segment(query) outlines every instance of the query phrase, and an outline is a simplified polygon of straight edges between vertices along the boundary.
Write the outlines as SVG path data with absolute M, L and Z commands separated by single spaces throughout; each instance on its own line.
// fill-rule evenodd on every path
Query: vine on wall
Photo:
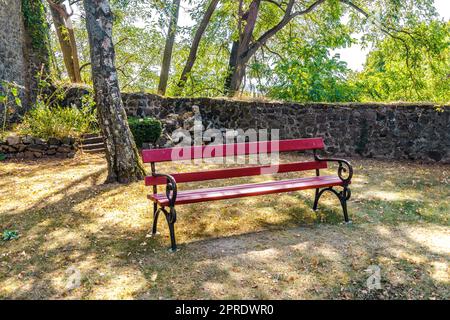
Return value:
M 40 52 L 45 52 L 47 48 L 49 35 L 49 28 L 48 24 L 46 20 L 46 14 L 44 5 L 41 0 L 22 0 L 22 12 L 24 19 L 24 25 L 30 36 L 32 45 L 34 49 Z

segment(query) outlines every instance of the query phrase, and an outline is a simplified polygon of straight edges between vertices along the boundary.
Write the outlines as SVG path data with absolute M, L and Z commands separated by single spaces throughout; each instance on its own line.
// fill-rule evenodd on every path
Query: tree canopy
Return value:
M 110 0 L 114 18 L 113 34 L 116 52 L 116 62 L 121 90 L 157 92 L 164 57 L 170 52 L 166 95 L 201 96 L 243 95 L 250 96 L 265 96 L 275 99 L 301 101 L 431 101 L 444 104 L 450 100 L 450 72 L 449 23 L 439 18 L 432 0 L 315 0 L 181 0 L 173 48 L 167 48 L 168 38 L 174 26 L 169 26 L 176 0 Z M 82 82 L 92 82 L 87 66 L 90 62 L 84 10 L 76 0 L 69 6 L 66 0 L 67 13 L 75 12 L 72 19 Z M 357 72 L 350 69 L 335 51 L 357 43 L 370 49 L 364 69 Z M 69 78 L 56 32 L 52 32 L 52 47 L 56 61 L 55 74 L 63 80 Z

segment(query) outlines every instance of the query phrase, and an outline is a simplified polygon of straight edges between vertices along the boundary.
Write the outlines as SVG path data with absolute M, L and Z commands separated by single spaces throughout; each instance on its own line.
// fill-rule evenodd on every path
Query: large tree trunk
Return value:
M 298 16 L 306 14 L 312 11 L 326 0 L 316 0 L 303 10 L 293 12 L 296 0 L 289 0 L 286 4 L 283 17 L 276 25 L 266 31 L 257 39 L 252 42 L 254 28 L 255 26 L 261 0 L 253 0 L 249 7 L 248 11 L 244 13 L 239 12 L 239 32 L 240 36 L 238 42 L 234 41 L 230 58 L 227 77 L 224 86 L 224 90 L 228 96 L 233 96 L 238 92 L 245 74 L 245 70 L 248 62 L 253 55 L 273 36 L 284 27 L 293 19 Z M 240 26 L 244 20 L 246 24 L 241 32 Z
M 239 45 L 240 47 L 239 41 L 233 41 L 232 47 L 229 60 L 228 69 L 228 73 L 225 80 L 224 90 L 225 94 L 229 95 L 233 95 L 233 93 L 239 89 L 240 83 L 240 81 L 238 85 L 237 81 L 238 79 L 236 70 L 238 66 L 238 55 Z
M 65 6 L 58 1 L 46 0 L 49 4 L 58 39 L 60 45 L 64 63 L 69 77 L 71 81 L 76 83 L 82 81 L 81 79 L 79 62 L 77 49 L 73 26 L 70 16 L 67 12 Z
M 56 31 L 57 36 L 60 46 L 64 63 L 70 80 L 72 82 L 76 82 L 75 77 L 74 67 L 71 53 L 72 52 L 69 39 L 63 35 L 65 30 L 66 30 L 63 17 L 59 13 L 57 10 L 50 6 L 50 12 L 51 10 L 52 17 Z
M 261 0 L 253 0 L 250 4 L 247 12 L 242 14 L 241 9 L 242 2 L 240 3 L 239 22 L 239 41 L 234 41 L 231 52 L 228 69 L 228 74 L 225 82 L 224 91 L 229 96 L 234 96 L 239 89 L 241 85 L 245 72 L 246 65 L 250 57 L 246 55 L 246 51 L 247 51 L 253 36 L 253 31 L 255 27 L 258 14 L 260 8 Z M 244 29 L 241 30 L 242 21 L 245 21 Z
M 112 37 L 113 18 L 108 0 L 83 0 L 86 13 L 86 24 L 89 38 L 92 74 L 96 104 L 98 113 L 99 123 L 106 141 L 106 155 L 108 166 L 108 177 L 106 182 L 115 182 L 126 183 L 144 178 L 145 172 L 137 149 L 127 122 L 127 118 L 121 97 L 115 65 L 115 54 Z
M 217 5 L 220 0 L 211 0 L 207 9 L 194 36 L 194 38 L 190 50 L 189 55 L 184 68 L 180 77 L 176 90 L 175 95 L 180 95 L 186 83 L 188 76 L 192 69 L 195 62 L 198 49 L 201 39 L 208 25 L 212 15 L 214 12 Z
M 180 0 L 174 0 L 170 9 L 170 14 L 171 14 L 166 42 L 163 57 L 163 59 L 158 88 L 158 93 L 164 96 L 166 92 L 172 55 L 173 48 L 177 27 L 179 10 L 180 6 Z

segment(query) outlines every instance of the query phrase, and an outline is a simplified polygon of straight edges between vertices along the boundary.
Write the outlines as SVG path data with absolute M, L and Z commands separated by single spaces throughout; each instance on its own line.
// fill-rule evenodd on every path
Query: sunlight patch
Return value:
M 411 200 L 413 200 L 417 201 L 417 200 L 422 198 L 422 194 L 418 192 L 409 190 L 406 194 L 406 192 L 383 191 L 368 191 L 363 194 L 358 195 L 360 196 L 357 197 L 361 199 L 365 199 L 369 198 L 387 201 Z
M 450 284 L 450 270 L 448 264 L 444 262 L 434 261 L 433 263 L 432 261 L 433 271 L 431 275 L 434 280 L 441 282 L 448 284 Z

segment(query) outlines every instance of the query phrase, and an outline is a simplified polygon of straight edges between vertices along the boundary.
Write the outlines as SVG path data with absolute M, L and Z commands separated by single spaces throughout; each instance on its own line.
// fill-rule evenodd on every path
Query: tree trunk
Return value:
M 158 94 L 165 95 L 166 92 L 172 55 L 173 47 L 176 33 L 177 29 L 178 17 L 180 5 L 180 0 L 173 0 L 173 2 L 170 10 L 170 14 L 171 14 L 166 42 L 163 57 L 162 66 L 161 70 L 159 83 L 158 88 Z
M 229 96 L 234 96 L 238 91 L 241 85 L 245 72 L 246 65 L 249 58 L 245 54 L 249 46 L 252 37 L 260 7 L 261 0 L 253 0 L 250 4 L 247 13 L 241 13 L 242 8 L 240 6 L 239 19 L 239 41 L 234 41 L 231 52 L 230 57 L 227 77 L 225 81 L 224 92 Z M 244 29 L 240 31 L 243 19 L 245 22 Z
M 64 64 L 71 82 L 75 82 L 75 76 L 71 52 L 72 52 L 69 40 L 64 34 L 66 30 L 63 17 L 59 13 L 57 10 L 50 6 L 50 9 L 56 32 L 60 46 L 63 58 Z
M 180 77 L 176 90 L 175 94 L 176 96 L 180 95 L 186 83 L 188 76 L 192 69 L 195 62 L 198 49 L 201 39 L 208 25 L 212 15 L 214 12 L 217 5 L 220 0 L 211 0 L 211 1 L 206 11 L 194 36 L 193 42 L 190 49 L 189 55 L 184 68 Z
M 257 51 L 262 46 L 273 36 L 290 22 L 295 17 L 306 14 L 314 10 L 316 7 L 325 2 L 325 0 L 317 0 L 304 9 L 293 13 L 293 8 L 296 0 L 289 0 L 286 4 L 283 18 L 274 26 L 266 31 L 257 39 L 252 42 L 254 29 L 259 10 L 259 7 L 261 0 L 253 0 L 247 12 L 239 15 L 239 27 L 243 19 L 246 21 L 243 32 L 239 29 L 240 34 L 238 43 L 234 42 L 229 62 L 228 73 L 224 86 L 224 90 L 228 96 L 234 96 L 238 91 L 245 73 L 245 69 L 247 64 L 250 59 Z
M 228 72 L 227 76 L 225 80 L 224 90 L 225 94 L 230 95 L 234 95 L 234 93 L 239 89 L 237 88 L 236 90 L 236 80 L 235 71 L 237 67 L 238 63 L 238 55 L 239 45 L 240 47 L 239 41 L 233 41 L 232 47 L 230 55 L 228 68 Z
M 137 148 L 127 122 L 127 118 L 121 97 L 115 65 L 115 54 L 112 37 L 113 18 L 108 0 L 83 0 L 86 13 L 86 24 L 89 38 L 92 74 L 93 83 L 99 121 L 106 144 L 106 157 L 108 165 L 108 172 L 107 183 L 115 182 L 126 183 L 142 179 L 145 173 Z
M 71 18 L 69 15 L 66 19 L 66 25 L 69 37 L 70 44 L 71 48 L 71 52 L 72 60 L 74 68 L 74 72 L 75 82 L 79 83 L 82 82 L 81 76 L 80 69 L 78 54 L 76 42 L 75 35 Z
M 75 83 L 82 82 L 80 73 L 80 69 L 78 55 L 72 21 L 64 6 L 58 2 L 54 2 L 50 0 L 46 0 L 49 4 L 58 39 L 60 45 L 64 63 L 70 80 Z

